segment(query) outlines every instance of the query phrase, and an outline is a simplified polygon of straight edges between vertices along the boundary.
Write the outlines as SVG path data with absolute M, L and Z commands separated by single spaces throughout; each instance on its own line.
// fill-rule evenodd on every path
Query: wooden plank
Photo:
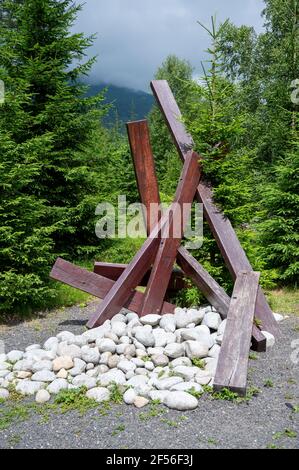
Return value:
M 247 374 L 251 337 L 256 302 L 257 298 L 260 273 L 252 271 L 247 272 L 243 271 L 238 274 L 236 280 L 227 318 L 227 322 L 219 355 L 217 367 L 214 382 L 214 390 L 217 391 L 227 388 L 243 396 L 246 394 Z
M 103 300 L 103 301 L 87 324 L 88 328 L 92 328 L 98 326 L 106 320 L 112 318 L 124 305 L 127 301 L 134 288 L 138 285 L 145 274 L 149 269 L 153 261 L 158 249 L 160 241 L 160 236 L 162 228 L 169 223 L 169 216 L 174 210 L 177 204 L 182 204 L 185 202 L 189 202 L 190 192 L 186 181 L 192 178 L 193 165 L 193 161 L 187 154 L 182 173 L 184 179 L 180 178 L 175 199 L 173 203 L 163 216 L 161 220 L 154 228 L 140 250 L 138 252 Z
M 146 212 L 145 220 L 146 220 L 147 233 L 149 234 L 161 217 L 161 213 L 158 207 L 160 200 L 159 191 L 156 174 L 155 166 L 151 164 L 152 156 L 152 150 L 150 142 L 148 124 L 146 120 L 141 120 L 127 123 L 127 129 L 131 151 L 133 159 L 137 183 L 140 194 L 143 194 L 143 198 L 142 202 L 145 206 Z
M 203 204 L 205 217 L 216 240 L 226 264 L 235 280 L 238 272 L 242 270 L 248 271 L 253 270 L 244 251 L 229 220 L 222 213 L 213 202 L 211 189 L 204 182 L 200 182 L 197 193 L 197 199 Z M 184 162 L 186 154 L 194 145 L 191 136 L 188 134 L 182 121 L 182 116 L 168 84 L 165 80 L 151 82 L 151 87 L 167 123 L 179 153 Z M 261 321 L 263 329 L 268 331 L 275 335 L 278 335 L 278 326 L 261 289 L 259 288 L 256 313 L 255 311 L 255 316 Z M 258 343 L 259 338 L 255 338 Z
M 201 176 L 200 169 L 198 163 L 198 154 L 190 152 L 185 159 L 190 159 L 190 163 L 186 169 L 186 175 L 182 174 L 182 181 L 186 181 L 186 197 L 185 202 L 191 203 L 188 207 L 183 208 L 183 204 L 177 204 L 172 215 L 169 225 L 167 228 L 168 234 L 163 233 L 166 227 L 162 230 L 162 235 L 160 244 L 151 273 L 148 285 L 147 285 L 143 307 L 141 313 L 142 316 L 152 313 L 160 313 L 162 306 L 164 297 L 170 280 L 173 267 L 176 257 L 191 210 L 191 204 L 194 198 L 195 192 Z M 180 234 L 173 234 L 174 228 L 179 222 L 180 226 Z M 187 178 L 187 170 L 191 176 Z
M 58 257 L 49 276 L 53 279 L 62 282 L 96 297 L 103 299 L 108 294 L 116 282 L 98 274 L 88 271 Z M 124 306 L 130 310 L 138 313 L 142 306 L 144 298 L 144 294 L 138 291 L 134 291 Z M 162 314 L 173 313 L 176 306 L 164 301 L 162 309 Z
M 126 264 L 118 264 L 103 262 L 94 262 L 94 273 L 98 274 L 112 280 L 116 281 L 124 271 L 128 265 Z M 186 283 L 184 279 L 184 274 L 179 268 L 174 268 L 171 277 L 168 287 L 168 292 L 173 293 L 182 289 L 186 287 Z M 150 272 L 149 270 L 140 282 L 140 286 L 146 287 L 150 276 Z

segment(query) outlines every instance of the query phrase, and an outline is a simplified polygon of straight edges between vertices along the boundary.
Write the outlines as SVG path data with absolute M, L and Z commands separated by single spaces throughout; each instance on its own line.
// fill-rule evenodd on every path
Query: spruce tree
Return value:
M 5 83 L 6 95 L 0 114 L 0 175 L 1 185 L 0 220 L 1 243 L 0 258 L 1 275 L 0 280 L 0 311 L 26 310 L 44 305 L 54 294 L 48 282 L 49 271 L 56 254 L 78 256 L 81 244 L 97 244 L 92 223 L 98 188 L 95 160 L 90 161 L 87 151 L 93 131 L 98 126 L 102 112 L 100 108 L 102 97 L 84 98 L 85 88 L 81 83 L 96 59 L 85 60 L 86 50 L 93 42 L 93 37 L 69 33 L 81 7 L 76 5 L 70 0 L 27 0 L 21 1 L 3 0 L 1 4 L 0 37 L 0 77 Z

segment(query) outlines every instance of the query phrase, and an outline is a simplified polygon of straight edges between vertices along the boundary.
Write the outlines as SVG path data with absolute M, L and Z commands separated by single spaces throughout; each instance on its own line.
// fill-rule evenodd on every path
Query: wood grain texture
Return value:
M 246 393 L 248 363 L 254 314 L 258 291 L 260 273 L 252 271 L 247 272 L 243 271 L 238 274 L 236 280 L 227 317 L 227 322 L 219 355 L 217 367 L 214 382 L 214 390 L 217 391 L 227 388 L 234 392 L 244 396 Z
M 174 210 L 177 204 L 183 204 L 189 195 L 188 185 L 182 180 L 182 176 L 191 177 L 189 167 L 193 169 L 193 161 L 186 158 L 176 194 L 175 200 L 151 232 L 148 238 L 111 289 L 87 324 L 87 327 L 92 328 L 98 326 L 108 319 L 111 319 L 114 315 L 120 311 L 127 301 L 132 292 L 139 283 L 152 264 L 154 260 L 159 247 L 160 241 L 161 231 L 169 222 L 169 216 Z
M 93 296 L 103 299 L 109 292 L 115 283 L 116 282 L 98 274 L 88 271 L 62 259 L 63 258 L 58 258 L 51 271 L 50 276 L 53 279 L 64 283 L 73 287 L 81 290 Z M 138 313 L 140 310 L 143 303 L 144 294 L 138 291 L 134 291 L 124 306 L 130 310 Z M 174 313 L 175 305 L 164 301 L 161 314 Z
M 141 316 L 153 313 L 160 313 L 163 302 L 171 276 L 172 270 L 181 241 L 191 210 L 191 206 L 200 177 L 200 171 L 198 163 L 198 155 L 194 152 L 189 152 L 186 157 L 186 164 L 183 171 L 175 200 L 178 200 L 180 192 L 185 192 L 185 196 L 175 207 L 169 222 L 169 226 L 164 226 L 162 231 L 160 244 L 152 269 L 150 277 L 145 294 L 144 303 L 141 312 Z M 175 225 L 180 225 L 179 233 L 173 233 L 175 231 Z M 187 204 L 187 206 L 183 207 L 183 204 Z
M 219 248 L 229 270 L 235 280 L 239 270 L 252 271 L 252 268 L 242 247 L 230 222 L 217 207 L 213 201 L 211 188 L 203 182 L 200 182 L 197 192 L 197 200 L 203 204 L 204 211 L 204 215 L 215 238 Z M 180 156 L 184 162 L 187 152 L 194 146 L 192 137 L 188 134 L 182 121 L 182 116 L 167 81 L 163 80 L 160 80 L 151 82 L 152 90 L 169 128 Z M 278 327 L 272 312 L 260 287 L 259 289 L 257 304 L 255 315 L 262 323 L 262 328 L 277 336 L 278 333 Z M 261 336 L 255 339 L 256 344 L 259 344 Z
M 116 281 L 127 267 L 127 264 L 118 264 L 103 262 L 94 262 L 94 273 L 98 274 L 112 280 Z M 186 287 L 186 283 L 184 279 L 184 274 L 179 268 L 174 268 L 172 272 L 171 278 L 167 289 L 171 294 L 185 288 Z M 146 287 L 150 276 L 150 271 L 148 271 L 141 281 L 139 286 Z
M 146 120 L 142 120 L 126 123 L 127 130 L 134 166 L 139 193 L 143 195 L 142 202 L 146 208 L 146 212 L 145 216 L 147 232 L 149 234 L 161 217 L 161 213 L 158 207 L 160 203 L 160 199 L 155 167 L 152 163 L 152 155 L 153 155 L 150 141 L 148 124 Z

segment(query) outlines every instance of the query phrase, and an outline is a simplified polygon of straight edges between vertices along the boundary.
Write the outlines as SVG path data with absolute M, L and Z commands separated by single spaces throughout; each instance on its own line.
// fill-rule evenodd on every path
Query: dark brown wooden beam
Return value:
M 193 166 L 193 159 L 188 158 L 188 154 L 186 158 L 177 190 L 174 202 L 152 231 L 142 247 L 134 257 L 118 280 L 115 283 L 87 324 L 88 328 L 92 328 L 101 325 L 105 320 L 110 319 L 117 313 L 118 313 L 127 301 L 132 292 L 139 283 L 152 264 L 156 255 L 160 242 L 161 229 L 169 223 L 169 215 L 173 212 L 176 205 L 190 202 L 190 191 L 186 182 L 190 180 L 192 176 Z
M 103 299 L 108 294 L 116 282 L 98 274 L 88 271 L 58 257 L 49 276 L 53 279 L 64 283 L 73 287 L 81 290 L 93 296 Z M 143 292 L 133 291 L 127 302 L 124 306 L 130 310 L 138 313 L 142 306 L 144 298 Z M 162 314 L 173 313 L 176 306 L 164 301 L 162 309 Z
M 133 159 L 137 183 L 140 194 L 143 194 L 143 198 L 142 202 L 146 209 L 146 214 L 145 218 L 147 225 L 146 225 L 148 235 L 161 217 L 161 213 L 159 209 L 160 199 L 155 168 L 155 166 L 151 165 L 152 151 L 150 142 L 148 124 L 146 120 L 141 120 L 127 123 L 127 129 L 131 151 Z
M 204 183 L 200 182 L 197 193 L 197 200 L 203 204 L 205 217 L 216 240 L 226 264 L 235 280 L 238 272 L 242 270 L 247 271 L 252 271 L 252 268 L 244 251 L 230 222 L 213 202 L 211 189 Z M 181 114 L 167 81 L 163 80 L 150 82 L 155 97 L 164 116 L 171 133 L 180 156 L 184 162 L 187 153 L 194 145 L 192 138 L 187 132 L 183 123 Z M 278 327 L 274 317 L 263 293 L 261 288 L 259 288 L 256 311 L 255 314 L 256 318 L 261 321 L 263 329 L 277 336 L 278 332 Z M 255 338 L 257 342 L 260 340 Z
M 94 273 L 98 274 L 112 280 L 116 281 L 121 275 L 128 265 L 126 264 L 118 264 L 103 262 L 94 262 Z M 172 274 L 168 288 L 168 292 L 172 294 L 175 292 L 185 288 L 186 284 L 184 277 L 184 273 L 179 269 L 175 268 L 172 273 Z M 150 271 L 148 271 L 141 281 L 139 286 L 146 287 L 150 276 Z
M 241 272 L 237 276 L 227 317 L 227 322 L 219 355 L 214 382 L 214 390 L 219 391 L 226 388 L 243 396 L 246 395 L 247 375 L 248 364 L 252 330 L 256 302 L 257 298 L 260 273 L 251 271 L 247 272 Z
M 145 294 L 144 303 L 141 312 L 141 316 L 153 313 L 160 313 L 171 275 L 173 267 L 176 257 L 191 210 L 191 204 L 193 201 L 196 189 L 200 179 L 200 171 L 198 163 L 198 156 L 195 152 L 191 152 L 185 157 L 191 161 L 186 168 L 186 174 L 182 173 L 182 180 L 186 186 L 186 193 L 185 202 L 189 203 L 189 207 L 187 206 L 183 207 L 183 203 L 178 203 L 174 209 L 167 231 L 169 233 L 164 233 L 165 227 L 162 231 L 161 241 L 152 269 L 149 281 Z M 178 227 L 176 227 L 179 223 L 179 228 L 179 233 L 173 233 Z M 188 170 L 189 178 L 187 175 Z

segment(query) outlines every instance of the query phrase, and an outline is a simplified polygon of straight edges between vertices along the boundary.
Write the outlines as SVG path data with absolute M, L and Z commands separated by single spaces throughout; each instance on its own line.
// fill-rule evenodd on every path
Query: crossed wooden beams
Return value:
M 203 204 L 205 217 L 214 236 L 228 268 L 236 284 L 243 273 L 243 279 L 256 279 L 250 264 L 229 221 L 214 204 L 210 187 L 200 179 L 201 175 L 200 157 L 193 151 L 193 142 L 191 137 L 186 131 L 182 122 L 180 110 L 166 81 L 152 81 L 151 87 L 164 116 L 184 165 L 173 204 L 165 214 L 148 210 L 147 217 L 148 237 L 139 251 L 128 265 L 114 265 L 106 263 L 95 263 L 94 274 L 58 258 L 51 272 L 51 277 L 104 299 L 86 325 L 91 328 L 99 325 L 119 311 L 122 307 L 126 307 L 142 315 L 155 312 L 174 313 L 175 306 L 164 300 L 171 289 L 184 286 L 183 273 L 193 281 L 224 319 L 233 308 L 233 313 L 238 311 L 229 297 L 221 287 L 184 247 L 180 246 L 181 237 L 166 237 L 165 233 L 171 233 L 178 209 L 184 204 L 191 204 L 194 197 Z M 129 138 L 141 200 L 147 209 L 152 203 L 160 204 L 159 192 L 147 123 L 145 120 L 127 124 Z M 251 306 L 249 310 L 252 317 L 249 329 L 249 347 L 251 333 L 253 349 L 263 352 L 266 348 L 266 339 L 252 319 L 256 317 L 264 330 L 277 334 L 277 325 L 271 310 L 261 289 L 256 281 L 256 296 L 250 296 Z M 238 299 L 244 286 L 247 293 L 248 285 L 244 280 L 239 288 Z M 146 292 L 142 293 L 136 290 L 137 285 L 146 285 Z M 175 260 L 183 271 L 172 271 Z M 182 235 L 186 220 L 182 224 Z M 239 322 L 244 318 L 240 315 Z

